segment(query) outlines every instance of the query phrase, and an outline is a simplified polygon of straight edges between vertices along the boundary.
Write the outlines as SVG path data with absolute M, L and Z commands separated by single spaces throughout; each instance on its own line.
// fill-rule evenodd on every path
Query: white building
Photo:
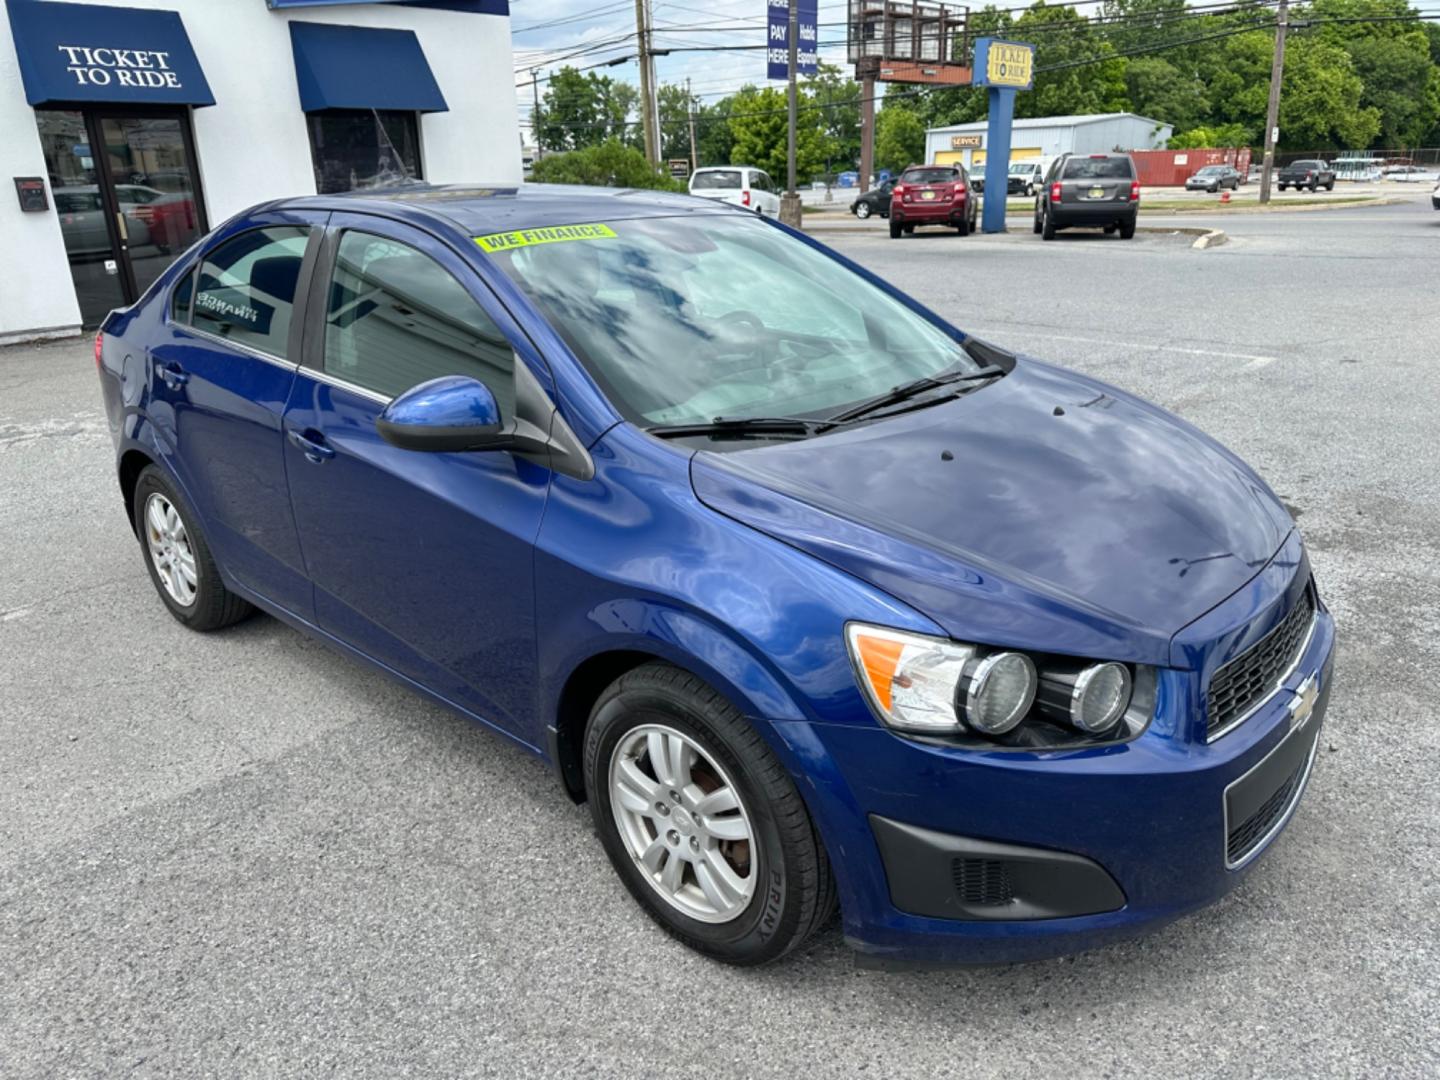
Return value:
M 1064 153 L 1096 153 L 1123 150 L 1162 148 L 1174 132 L 1172 125 L 1127 112 L 1107 114 L 1058 116 L 1014 120 L 1012 130 L 1010 161 L 1047 160 Z M 929 129 L 926 138 L 926 162 L 936 164 L 962 163 L 972 171 L 985 163 L 988 121 L 980 121 Z
M 137 297 L 191 241 L 242 209 L 271 198 L 405 181 L 516 183 L 522 178 L 507 0 L 0 0 L 0 174 L 15 181 L 0 189 L 0 343 L 74 333 Z

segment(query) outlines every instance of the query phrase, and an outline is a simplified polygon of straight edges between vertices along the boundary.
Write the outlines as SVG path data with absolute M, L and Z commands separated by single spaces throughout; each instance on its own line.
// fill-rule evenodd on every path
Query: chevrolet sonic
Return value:
M 548 760 L 568 797 L 589 803 L 600 841 L 625 887 L 663 928 L 700 952 L 738 965 L 770 961 L 796 948 L 836 911 L 861 961 L 885 966 L 1026 960 L 1102 944 L 1212 902 L 1237 883 L 1290 820 L 1308 780 L 1330 687 L 1334 631 L 1291 516 L 1252 469 L 1187 423 L 1121 390 L 976 339 L 813 239 L 740 210 L 686 196 L 567 187 L 417 188 L 271 202 L 233 218 L 180 257 L 137 304 L 107 317 L 94 345 L 125 507 L 160 600 L 188 628 L 214 631 L 262 609 Z

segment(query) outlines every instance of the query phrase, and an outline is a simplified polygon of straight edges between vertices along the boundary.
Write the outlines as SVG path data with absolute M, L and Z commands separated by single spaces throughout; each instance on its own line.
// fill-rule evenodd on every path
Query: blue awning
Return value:
M 302 109 L 307 112 L 331 109 L 384 109 L 431 112 L 449 110 L 414 31 L 359 27 L 291 21 L 290 28 Z
M 7 7 L 27 100 L 32 106 L 76 102 L 139 103 L 207 106 L 216 103 L 178 12 L 35 0 L 8 0 Z

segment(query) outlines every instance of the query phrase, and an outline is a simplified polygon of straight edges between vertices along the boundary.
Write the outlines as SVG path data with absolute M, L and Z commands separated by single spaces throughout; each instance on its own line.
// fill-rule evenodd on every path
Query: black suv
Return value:
M 1047 240 L 1053 240 L 1057 230 L 1074 226 L 1103 227 L 1107 233 L 1117 231 L 1123 239 L 1133 238 L 1138 215 L 1140 188 L 1134 163 L 1127 153 L 1064 154 L 1052 164 L 1036 196 L 1033 230 Z

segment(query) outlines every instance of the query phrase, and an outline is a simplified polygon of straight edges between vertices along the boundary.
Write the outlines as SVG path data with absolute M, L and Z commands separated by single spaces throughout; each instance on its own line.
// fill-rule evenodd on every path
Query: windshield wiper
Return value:
M 947 375 L 926 376 L 898 386 L 887 392 L 825 418 L 822 423 L 829 425 L 841 423 L 867 415 L 886 407 L 903 402 L 930 390 L 955 383 L 975 381 L 1001 376 L 1006 373 L 1004 368 L 992 365 L 973 371 L 962 371 Z
M 810 419 L 798 417 L 716 417 L 711 420 L 681 424 L 652 426 L 644 429 L 650 434 L 660 438 L 675 438 L 702 435 L 713 435 L 743 437 L 750 435 L 789 435 L 806 436 L 818 433 L 836 425 L 832 419 Z

